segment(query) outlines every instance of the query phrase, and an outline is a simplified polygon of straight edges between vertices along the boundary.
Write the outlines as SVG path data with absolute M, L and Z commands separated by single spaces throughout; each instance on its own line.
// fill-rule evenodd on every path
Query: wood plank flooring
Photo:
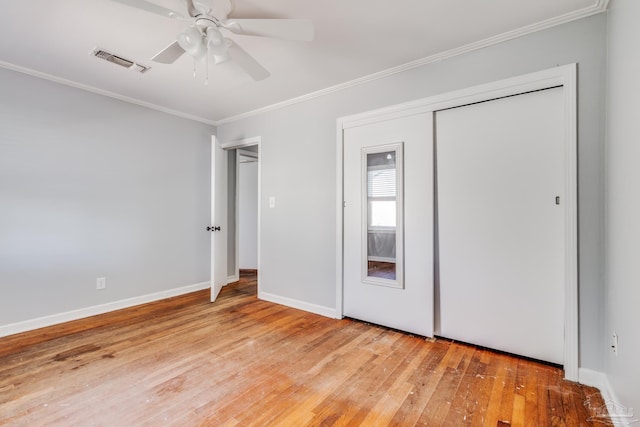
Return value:
M 257 300 L 254 274 L 224 288 L 215 304 L 208 303 L 208 292 L 204 291 L 0 339 L 0 425 L 23 426 L 327 426 L 416 426 L 573 426 L 606 425 L 607 420 L 588 421 L 603 403 L 597 390 L 562 380 L 562 372 L 554 367 L 444 340 L 429 342 L 421 338 L 351 320 L 335 320 Z

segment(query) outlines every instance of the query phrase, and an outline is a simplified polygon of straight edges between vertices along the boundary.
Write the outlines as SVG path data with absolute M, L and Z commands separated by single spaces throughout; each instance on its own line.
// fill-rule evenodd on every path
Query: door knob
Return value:
M 209 226 L 208 228 L 207 226 L 207 231 L 215 232 L 216 231 L 220 231 L 220 226 Z

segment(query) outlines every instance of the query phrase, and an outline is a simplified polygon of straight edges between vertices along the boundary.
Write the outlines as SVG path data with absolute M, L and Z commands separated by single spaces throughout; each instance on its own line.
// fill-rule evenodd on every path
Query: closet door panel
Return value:
M 563 364 L 564 332 L 564 193 L 563 99 L 561 87 L 479 103 L 443 111 L 436 112 L 437 194 L 439 251 L 440 335 L 450 338 L 559 364 Z

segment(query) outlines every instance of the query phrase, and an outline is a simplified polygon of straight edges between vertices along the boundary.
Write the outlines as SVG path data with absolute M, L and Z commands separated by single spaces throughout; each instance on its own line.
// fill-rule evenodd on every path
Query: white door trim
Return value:
M 223 149 L 232 149 L 246 147 L 256 145 L 260 146 L 261 140 L 260 135 L 255 137 L 247 138 L 228 142 L 220 144 Z
M 258 270 L 257 277 L 257 291 L 260 295 L 261 271 L 261 255 L 260 257 L 261 249 L 261 208 L 262 194 L 261 190 L 262 184 L 261 158 L 262 160 L 261 137 L 259 136 L 237 140 L 220 144 L 223 149 L 228 150 L 252 146 L 258 146 L 258 154 L 257 158 L 258 168 L 258 199 L 257 250 L 257 266 Z M 239 171 L 238 152 L 236 155 L 236 207 L 235 211 L 236 221 L 235 246 L 236 256 L 235 260 L 236 274 L 239 278 L 239 240 L 238 221 L 239 223 L 238 182 Z
M 337 133 L 336 156 L 337 163 L 336 260 L 336 318 L 343 318 L 343 226 L 343 207 L 344 201 L 343 188 L 343 151 L 344 147 L 343 130 L 348 128 L 426 112 L 430 112 L 517 94 L 559 86 L 563 86 L 564 117 L 565 177 L 566 212 L 565 217 L 565 326 L 564 361 L 565 379 L 578 381 L 578 277 L 577 198 L 577 64 L 570 64 L 451 92 L 350 116 L 337 118 Z

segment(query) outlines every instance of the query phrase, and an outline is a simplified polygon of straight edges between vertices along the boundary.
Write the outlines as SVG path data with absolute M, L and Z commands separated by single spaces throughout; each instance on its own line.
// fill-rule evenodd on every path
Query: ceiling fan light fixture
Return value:
M 206 31 L 206 41 L 207 47 L 210 53 L 215 56 L 226 56 L 227 52 L 229 46 L 226 40 L 222 34 L 217 28 L 213 27 L 208 27 Z
M 195 27 L 189 27 L 177 36 L 177 41 L 181 48 L 187 53 L 196 59 L 200 59 L 206 56 L 206 50 L 203 41 L 203 36 L 199 29 Z
M 222 63 L 230 59 L 230 58 L 227 52 L 225 55 L 214 55 L 213 58 L 214 64 L 217 65 Z

